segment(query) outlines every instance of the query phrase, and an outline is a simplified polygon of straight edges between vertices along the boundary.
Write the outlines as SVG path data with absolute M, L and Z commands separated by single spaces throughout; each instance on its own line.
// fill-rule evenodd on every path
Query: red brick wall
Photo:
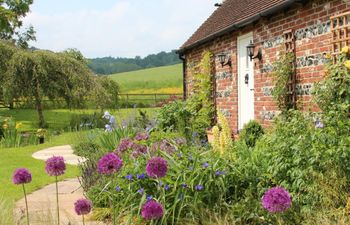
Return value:
M 336 15 L 345 12 L 350 11 L 350 6 L 341 0 L 316 0 L 308 2 L 305 6 L 296 5 L 292 8 L 269 18 L 261 19 L 255 24 L 227 34 L 207 43 L 203 44 L 185 52 L 187 65 L 186 72 L 187 96 L 191 96 L 191 81 L 193 73 L 193 67 L 200 61 L 203 51 L 207 50 L 211 51 L 214 55 L 224 52 L 231 55 L 232 63 L 232 69 L 228 66 L 222 68 L 216 56 L 215 59 L 215 70 L 213 76 L 216 75 L 217 97 L 216 95 L 217 109 L 222 111 L 229 121 L 232 129 L 236 134 L 238 123 L 238 102 L 237 79 L 237 37 L 243 34 L 253 31 L 254 39 L 254 43 L 256 43 L 256 49 L 262 47 L 263 58 L 262 62 L 255 58 L 254 74 L 255 80 L 255 119 L 267 127 L 276 113 L 278 113 L 278 109 L 271 96 L 271 88 L 273 87 L 271 73 L 272 64 L 276 59 L 283 48 L 283 39 L 282 35 L 285 30 L 293 29 L 296 37 L 297 84 L 298 102 L 298 108 L 302 110 L 317 110 L 317 107 L 311 104 L 311 90 L 314 82 L 318 81 L 322 78 L 324 71 L 324 54 L 331 52 L 330 38 L 331 40 L 330 25 L 330 16 Z

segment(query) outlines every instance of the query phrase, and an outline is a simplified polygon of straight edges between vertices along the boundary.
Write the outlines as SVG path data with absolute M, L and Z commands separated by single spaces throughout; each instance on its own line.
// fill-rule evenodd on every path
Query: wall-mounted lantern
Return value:
M 260 62 L 262 59 L 262 52 L 261 48 L 259 48 L 258 53 L 255 55 L 254 56 L 255 52 L 255 46 L 252 41 L 251 41 L 249 45 L 247 46 L 248 56 L 249 56 L 251 61 L 256 58 L 258 58 Z
M 224 53 L 220 53 L 222 54 L 218 54 L 217 56 L 219 59 L 220 63 L 222 66 L 223 67 L 227 65 L 230 65 L 228 66 L 232 67 L 232 63 L 231 58 L 230 56 Z

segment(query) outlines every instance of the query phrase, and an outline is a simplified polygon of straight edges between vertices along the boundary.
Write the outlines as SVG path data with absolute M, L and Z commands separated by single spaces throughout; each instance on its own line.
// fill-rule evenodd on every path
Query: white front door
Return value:
M 248 57 L 247 47 L 253 39 L 253 33 L 248 34 L 244 35 L 238 37 L 237 45 L 238 55 L 238 128 L 242 129 L 245 124 L 250 121 L 254 119 L 254 62 L 250 60 L 249 55 Z

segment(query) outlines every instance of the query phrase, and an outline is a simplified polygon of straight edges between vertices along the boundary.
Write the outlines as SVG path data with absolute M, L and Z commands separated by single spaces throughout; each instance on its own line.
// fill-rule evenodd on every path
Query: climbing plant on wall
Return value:
M 197 130 L 201 133 L 205 134 L 205 130 L 211 126 L 212 126 L 215 111 L 214 107 L 213 84 L 213 77 L 212 73 L 213 67 L 213 55 L 209 51 L 205 51 L 202 56 L 202 60 L 200 62 L 193 70 L 193 93 L 187 101 L 187 107 L 189 107 L 190 111 L 194 112 L 195 110 L 196 114 L 193 120 L 193 130 Z
M 293 53 L 281 53 L 278 59 L 274 62 L 273 67 L 273 74 L 272 72 L 273 78 L 274 88 L 272 93 L 274 99 L 277 103 L 278 108 L 283 112 L 293 108 L 293 104 L 290 100 L 289 95 L 292 93 L 289 93 L 288 87 L 288 83 L 290 79 L 290 77 L 294 75 L 295 69 L 294 71 L 293 63 L 295 58 Z

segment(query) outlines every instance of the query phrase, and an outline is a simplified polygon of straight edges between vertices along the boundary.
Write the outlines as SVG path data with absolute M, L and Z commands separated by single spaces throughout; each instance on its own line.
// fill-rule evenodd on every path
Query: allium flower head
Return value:
M 291 206 L 292 201 L 291 198 L 290 194 L 284 188 L 280 187 L 274 187 L 265 192 L 265 193 L 262 199 L 262 204 L 265 209 L 271 213 L 277 213 L 287 211 Z
M 30 172 L 26 169 L 24 168 L 20 168 L 16 170 L 13 175 L 13 183 L 17 185 L 22 184 L 30 183 L 32 180 L 32 176 Z
M 135 139 L 136 140 L 138 141 L 147 140 L 149 139 L 149 135 L 146 133 L 145 133 L 140 132 L 136 134 Z
M 185 138 L 176 138 L 175 141 L 176 144 L 180 146 L 185 145 L 187 142 Z
M 124 138 L 126 139 L 122 139 L 117 147 L 116 151 L 117 150 L 119 152 L 124 152 L 133 147 L 134 142 L 130 139 L 128 138 Z
M 54 156 L 50 158 L 46 161 L 46 164 L 45 169 L 48 175 L 53 176 L 59 176 L 64 174 L 66 169 L 66 164 L 65 166 L 64 158 L 61 156 Z
M 109 175 L 116 172 L 120 170 L 123 164 L 123 162 L 118 156 L 113 153 L 108 153 L 99 160 L 98 163 L 97 167 L 98 171 L 100 174 Z
M 75 209 L 75 213 L 76 211 L 77 215 L 85 215 L 90 213 L 92 208 L 92 202 L 90 200 L 84 199 L 80 199 L 78 200 L 74 203 Z
M 131 157 L 136 159 L 137 158 L 141 155 L 143 155 L 147 153 L 148 151 L 148 149 L 146 145 L 134 144 L 133 143 L 132 149 L 133 147 L 133 152 L 131 153 Z
M 150 159 L 149 159 L 147 163 L 146 170 L 148 176 L 154 178 L 160 178 L 165 176 L 167 172 L 168 168 L 167 161 L 161 157 L 154 157 Z
M 142 206 L 141 216 L 146 220 L 156 220 L 161 218 L 164 214 L 164 209 L 162 205 L 154 200 L 151 200 L 147 202 Z

